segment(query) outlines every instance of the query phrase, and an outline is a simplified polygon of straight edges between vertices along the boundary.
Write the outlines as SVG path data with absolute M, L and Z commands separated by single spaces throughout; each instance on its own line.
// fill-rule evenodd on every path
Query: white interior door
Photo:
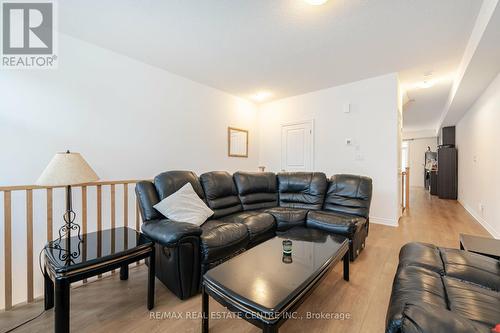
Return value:
M 313 122 L 311 121 L 282 125 L 282 131 L 281 154 L 282 158 L 281 163 L 281 167 L 282 171 L 313 171 Z

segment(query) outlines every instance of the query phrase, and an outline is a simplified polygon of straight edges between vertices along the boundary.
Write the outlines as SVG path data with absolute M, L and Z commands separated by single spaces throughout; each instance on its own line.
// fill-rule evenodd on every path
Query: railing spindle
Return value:
M 110 189 L 111 201 L 110 199 L 111 207 L 111 228 L 115 228 L 116 222 L 116 206 L 115 197 L 116 199 L 115 190 L 115 186 L 116 185 L 112 184 Z
M 27 249 L 27 299 L 28 303 L 32 303 L 34 299 L 33 284 L 33 191 L 30 189 L 26 191 L 26 223 L 27 237 L 26 235 Z
M 84 236 L 87 232 L 87 186 L 83 186 L 81 187 L 82 207 L 82 233 Z M 82 252 L 83 260 L 86 260 L 87 252 L 87 245 L 85 241 L 82 246 Z M 83 283 L 87 283 L 87 279 L 83 279 Z
M 4 266 L 5 276 L 4 280 L 5 284 L 5 310 L 10 310 L 12 307 L 12 257 L 11 248 L 12 244 L 11 233 L 11 221 L 12 217 L 11 204 L 11 191 L 5 191 L 4 194 Z
M 101 241 L 102 221 L 102 185 L 97 185 L 97 226 L 98 236 L 97 253 L 99 257 L 101 254 Z M 101 278 L 103 274 L 99 274 L 97 278 Z
M 47 241 L 52 241 L 53 237 L 53 189 L 51 188 L 47 188 Z
M 127 227 L 128 227 L 128 183 L 126 183 L 124 184 L 123 195 L 123 200 L 124 218 L 124 226 Z
M 139 203 L 136 196 L 135 209 L 135 214 L 136 230 L 138 231 L 140 230 L 140 226 L 139 209 Z M 137 266 L 141 264 L 141 261 L 137 261 L 136 264 Z
M 115 184 L 111 184 L 110 189 L 111 219 L 111 229 L 115 228 L 116 224 L 116 188 Z M 114 231 L 111 236 L 111 253 L 113 253 L 114 255 L 115 249 L 115 238 Z M 112 270 L 111 274 L 114 274 L 116 270 Z
M 135 213 L 136 223 L 136 230 L 139 231 L 140 229 L 140 220 L 139 207 L 139 203 L 136 197 Z

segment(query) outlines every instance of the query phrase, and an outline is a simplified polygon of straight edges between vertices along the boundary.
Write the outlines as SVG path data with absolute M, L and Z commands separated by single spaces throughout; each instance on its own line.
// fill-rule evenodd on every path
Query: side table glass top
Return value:
M 133 253 L 153 246 L 153 242 L 143 234 L 133 229 L 126 227 L 119 227 L 117 228 L 82 234 L 82 240 L 80 241 L 77 236 L 61 240 L 60 245 L 62 249 L 58 249 L 53 246 L 48 246 L 52 243 L 47 244 L 44 249 L 45 256 L 54 270 L 58 273 L 66 272 L 77 269 L 81 267 L 96 264 L 113 259 L 115 257 L 122 257 L 129 253 Z M 68 254 L 67 248 L 71 248 L 71 257 Z

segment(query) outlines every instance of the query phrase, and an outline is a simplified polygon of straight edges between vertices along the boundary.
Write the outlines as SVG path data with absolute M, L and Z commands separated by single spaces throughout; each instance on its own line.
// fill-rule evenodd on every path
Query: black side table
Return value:
M 143 259 L 149 258 L 147 306 L 150 311 L 154 306 L 155 258 L 154 243 L 142 233 L 126 227 L 121 227 L 82 235 L 82 242 L 76 236 L 69 239 L 63 239 L 61 243 L 62 250 L 54 248 L 50 243 L 44 247 L 45 265 L 44 270 L 45 284 L 45 310 L 49 309 L 55 306 L 55 333 L 69 332 L 70 324 L 70 284 L 97 275 L 116 269 L 120 269 L 120 280 L 128 280 L 128 265 Z M 67 248 L 71 248 L 71 252 L 66 252 Z
M 492 238 L 462 234 L 460 234 L 460 249 L 472 252 L 490 257 L 495 259 L 500 260 L 500 240 Z

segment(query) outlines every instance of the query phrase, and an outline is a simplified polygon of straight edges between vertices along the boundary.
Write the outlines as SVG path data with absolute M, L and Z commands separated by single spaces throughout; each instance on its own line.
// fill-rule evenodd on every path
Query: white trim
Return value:
M 480 217 L 478 213 L 474 211 L 471 207 L 466 204 L 459 199 L 460 200 L 457 200 L 468 213 L 480 224 L 490 233 L 490 235 L 497 239 L 500 239 L 500 234 L 485 220 L 481 217 Z
M 372 223 L 384 225 L 393 227 L 397 227 L 399 226 L 398 221 L 393 219 L 370 216 L 370 223 Z

